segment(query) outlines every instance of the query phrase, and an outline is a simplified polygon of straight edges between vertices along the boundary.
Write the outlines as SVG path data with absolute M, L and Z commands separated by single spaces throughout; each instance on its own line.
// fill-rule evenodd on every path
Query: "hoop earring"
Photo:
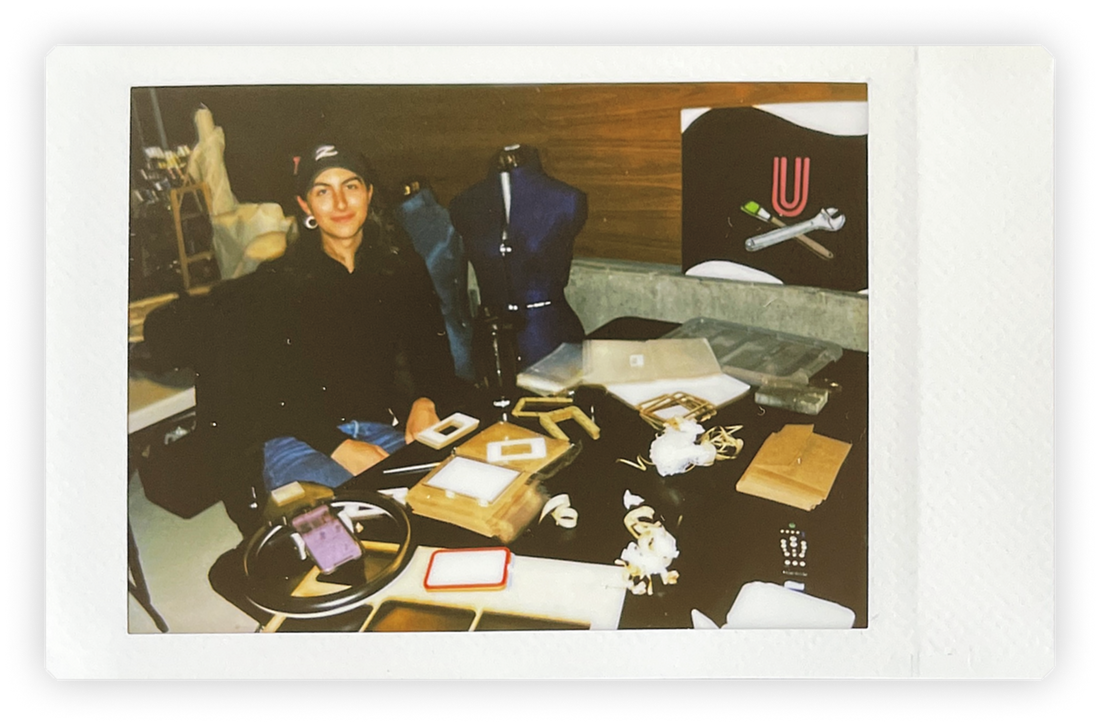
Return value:
M 303 221 L 304 226 L 308 229 L 315 229 L 318 227 L 318 223 L 313 215 L 307 215 Z

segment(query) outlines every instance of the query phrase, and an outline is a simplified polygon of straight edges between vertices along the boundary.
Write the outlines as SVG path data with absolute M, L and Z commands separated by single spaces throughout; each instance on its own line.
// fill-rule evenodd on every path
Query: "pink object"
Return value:
M 807 204 L 808 196 L 810 165 L 810 157 L 795 157 L 793 187 L 794 200 L 788 201 L 786 197 L 787 189 L 787 157 L 773 157 L 773 189 L 772 199 L 773 207 L 778 215 L 789 217 L 794 217 L 801 213 Z

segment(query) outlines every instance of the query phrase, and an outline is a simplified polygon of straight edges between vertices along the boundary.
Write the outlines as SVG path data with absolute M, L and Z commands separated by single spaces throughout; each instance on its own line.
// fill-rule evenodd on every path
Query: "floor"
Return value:
M 236 546 L 241 540 L 239 531 L 226 514 L 223 505 L 219 503 L 190 519 L 183 519 L 150 502 L 145 496 L 139 477 L 135 474 L 129 482 L 129 517 L 153 605 L 167 624 L 170 633 L 222 633 L 255 632 L 258 623 L 213 591 L 208 579 L 208 573 L 218 556 Z M 152 619 L 130 595 L 128 619 L 130 633 L 160 633 Z

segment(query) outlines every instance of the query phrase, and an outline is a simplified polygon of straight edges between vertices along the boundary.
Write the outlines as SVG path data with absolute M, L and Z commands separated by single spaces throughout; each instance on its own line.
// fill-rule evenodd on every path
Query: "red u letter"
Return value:
M 805 208 L 808 198 L 810 163 L 809 157 L 796 157 L 794 166 L 793 199 L 789 202 L 786 197 L 787 189 L 787 158 L 773 157 L 773 184 L 772 205 L 778 215 L 789 217 L 797 216 Z

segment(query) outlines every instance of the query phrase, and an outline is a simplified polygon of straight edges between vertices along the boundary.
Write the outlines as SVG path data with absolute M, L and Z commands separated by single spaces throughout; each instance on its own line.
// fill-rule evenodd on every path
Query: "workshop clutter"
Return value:
M 570 498 L 568 494 L 562 493 L 551 498 L 544 507 L 539 517 L 540 523 L 549 515 L 558 527 L 571 529 L 576 527 L 579 519 L 579 513 L 572 507 Z
M 168 189 L 184 186 L 187 182 L 186 170 L 192 151 L 189 146 L 180 145 L 172 149 L 164 149 L 158 146 L 150 146 L 143 148 L 144 166 L 137 171 L 141 184 L 132 189 L 133 202 L 145 203 L 159 200 L 166 204 Z
M 694 421 L 678 419 L 673 419 L 667 426 L 664 432 L 655 438 L 650 447 L 650 457 L 660 476 L 669 476 L 684 472 L 695 466 L 710 466 L 715 462 L 716 449 L 708 443 L 696 443 L 697 439 L 705 433 L 703 427 Z
M 706 317 L 698 317 L 689 320 L 667 334 L 662 340 L 706 338 L 723 372 L 756 387 L 775 384 L 808 385 L 811 377 L 827 365 L 840 359 L 844 351 L 839 345 L 814 339 Z
M 428 448 L 451 453 L 441 462 L 407 467 L 432 469 L 401 496 L 413 514 L 452 524 L 496 541 L 483 547 L 437 551 L 435 562 L 457 563 L 443 570 L 428 560 L 377 594 L 376 611 L 364 606 L 362 631 L 407 631 L 438 628 L 471 631 L 495 627 L 543 629 L 616 627 L 626 591 L 636 607 L 660 606 L 661 594 L 677 584 L 678 597 L 693 597 L 700 585 L 697 573 L 681 581 L 681 572 L 694 572 L 702 555 L 699 535 L 675 507 L 667 523 L 659 509 L 684 499 L 664 495 L 677 485 L 666 479 L 743 457 L 749 439 L 751 462 L 727 465 L 725 474 L 696 475 L 702 486 L 696 489 L 690 480 L 680 492 L 698 491 L 719 506 L 749 507 L 748 495 L 809 512 L 826 500 L 852 445 L 814 432 L 813 424 L 771 424 L 771 418 L 755 417 L 756 405 L 735 425 L 715 425 L 726 402 L 718 395 L 713 401 L 673 388 L 713 376 L 712 360 L 727 378 L 708 337 L 689 339 L 695 350 L 695 378 L 633 380 L 622 385 L 641 385 L 666 392 L 632 403 L 604 388 L 578 386 L 564 395 L 520 397 L 504 416 L 515 422 L 490 422 L 480 430 L 481 420 L 459 412 L 447 417 L 417 437 Z M 695 628 L 851 628 L 854 610 L 807 593 L 806 540 L 793 522 L 776 548 L 775 582 L 787 580 L 786 586 L 762 581 L 745 583 L 722 625 L 693 609 L 690 617 Z M 626 419 L 594 406 L 597 391 L 603 400 L 615 397 L 653 430 L 645 457 L 619 461 L 645 472 L 654 469 L 660 478 L 635 476 L 651 502 L 628 490 L 622 495 L 622 528 L 593 505 L 592 490 L 607 489 L 610 480 L 586 477 L 574 488 L 572 475 L 561 477 L 562 489 L 548 490 L 547 483 L 574 460 L 591 440 L 593 456 L 616 447 L 616 427 Z M 516 556 L 511 551 L 540 551 L 556 557 L 560 547 L 603 540 L 598 564 Z M 788 385 L 828 364 L 829 352 L 814 347 L 797 365 L 771 369 L 787 375 L 770 386 Z M 630 363 L 630 355 L 643 355 L 646 365 L 660 361 L 662 346 L 610 346 L 610 367 Z M 665 341 L 682 348 L 683 339 L 670 338 Z M 726 335 L 724 352 L 735 347 Z M 767 344 L 790 342 L 763 337 Z M 514 617 L 501 625 L 493 618 Z
M 837 344 L 701 316 L 687 321 L 660 339 L 644 341 L 590 340 L 582 344 L 566 343 L 521 372 L 516 380 L 520 387 L 545 395 L 564 395 L 582 385 L 602 385 L 614 396 L 636 408 L 670 395 L 694 396 L 717 409 L 740 398 L 756 385 L 756 399 L 759 404 L 815 415 L 827 404 L 831 388 L 810 383 L 810 379 L 827 365 L 840 359 L 844 350 Z
M 576 456 L 576 451 L 570 442 L 544 436 L 505 421 L 493 425 L 454 449 L 451 455 L 408 491 L 406 502 L 416 514 L 457 525 L 506 544 L 518 537 L 540 513 L 549 498 L 540 484 Z
M 622 567 L 628 589 L 634 594 L 653 595 L 653 577 L 659 577 L 664 585 L 674 585 L 679 577 L 679 572 L 668 569 L 679 555 L 676 539 L 664 526 L 653 508 L 643 504 L 645 500 L 630 494 L 629 489 L 624 496 L 624 504 L 629 510 L 624 519 L 624 525 L 635 538 L 623 551 L 616 563 Z
M 130 213 L 130 251 L 131 301 L 142 300 L 177 291 L 177 279 L 185 268 L 190 276 L 192 263 L 196 279 L 209 280 L 217 278 L 217 271 L 213 261 L 202 256 L 211 247 L 212 233 L 208 210 L 202 187 L 195 185 L 187 174 L 187 167 L 193 151 L 189 146 L 182 145 L 167 149 L 156 146 L 144 147 L 142 155 L 143 165 L 132 170 Z
M 841 296 L 815 301 L 813 289 L 796 311 L 774 286 L 759 294 L 767 314 L 746 311 L 738 294 L 724 300 L 728 285 L 694 285 L 691 296 L 673 298 L 646 288 L 644 306 L 635 286 L 618 285 L 610 275 L 599 306 L 583 295 L 565 294 L 573 243 L 587 216 L 585 193 L 546 180 L 534 149 L 518 145 L 500 148 L 485 176 L 433 210 L 432 225 L 409 212 L 428 197 L 420 183 L 407 185 L 399 220 L 426 266 L 447 318 L 449 293 L 463 315 L 446 333 L 466 341 L 452 352 L 457 368 L 466 351 L 478 402 L 463 402 L 476 417 L 447 410 L 450 395 L 438 400 L 444 419 L 420 432 L 402 454 L 348 481 L 348 500 L 357 489 L 383 495 L 400 513 L 386 513 L 394 527 L 408 514 L 407 538 L 376 530 L 379 506 L 347 503 L 281 522 L 285 535 L 270 549 L 272 581 L 279 576 L 284 553 L 298 573 L 315 564 L 302 585 L 319 596 L 378 577 L 372 568 L 401 548 L 406 575 L 369 603 L 362 599 L 362 631 L 477 630 L 522 610 L 526 627 L 553 628 L 550 623 L 592 624 L 597 619 L 541 604 L 606 597 L 604 625 L 615 628 L 626 590 L 632 593 L 621 627 L 683 626 L 693 605 L 721 615 L 743 583 L 756 579 L 788 580 L 854 606 L 866 621 L 866 473 L 865 365 L 857 352 L 837 368 L 848 392 L 817 374 L 843 356 L 836 344 L 705 317 L 670 324 L 707 311 L 842 339 L 810 316 Z M 817 147 L 803 151 L 793 134 L 772 145 L 767 128 L 782 129 L 755 109 L 712 109 L 684 130 L 683 262 L 741 261 L 780 284 L 814 286 L 854 293 L 866 287 L 866 162 L 861 155 L 842 165 Z M 205 184 L 212 241 L 222 280 L 247 274 L 294 243 L 298 223 L 277 204 L 241 204 L 233 193 L 225 165 L 226 135 L 203 107 L 193 116 L 199 143 L 153 159 L 163 190 L 189 180 Z M 749 586 L 727 617 L 727 626 L 755 626 L 754 613 L 813 602 L 801 592 Z M 363 550 L 344 563 L 311 546 L 343 525 Z M 809 579 L 805 539 L 764 540 L 788 525 L 823 532 Z M 721 160 L 713 137 L 737 138 L 731 172 L 704 178 Z M 629 322 L 590 332 L 579 323 L 605 319 L 605 307 Z M 741 117 L 761 128 L 758 134 L 729 134 Z M 169 473 L 172 448 L 166 440 L 155 463 Z M 463 177 L 439 167 L 449 196 Z M 476 272 L 477 299 L 468 296 L 467 266 Z M 386 480 L 406 480 L 414 485 L 378 491 Z M 547 156 L 551 162 L 571 159 L 568 147 Z M 593 304 L 574 314 L 569 300 Z M 840 143 L 861 151 L 866 139 Z M 592 230 L 603 245 L 608 229 Z
M 573 403 L 573 399 L 568 397 L 528 397 L 519 399 L 512 412 L 517 418 L 536 418 L 548 433 L 559 440 L 570 440 L 557 424 L 568 420 L 576 421 L 593 440 L 600 438 L 600 429 L 591 418 Z
M 694 421 L 677 418 L 669 422 L 663 432 L 655 438 L 650 447 L 650 460 L 662 477 L 686 472 L 697 466 L 709 466 L 718 461 L 734 460 L 739 455 L 744 445 L 744 441 L 734 436 L 743 426 L 716 426 L 704 431 L 703 427 Z
M 706 377 L 720 373 L 720 367 L 708 341 L 702 338 L 691 339 L 631 341 L 623 340 L 587 340 L 583 344 L 584 378 L 586 383 L 604 385 L 649 382 L 657 380 Z
M 634 460 L 616 459 L 616 463 L 622 463 L 645 472 L 648 466 L 654 466 L 660 476 L 670 476 L 688 472 L 697 466 L 712 466 L 715 462 L 736 459 L 745 445 L 743 439 L 733 436 L 744 426 L 716 426 L 704 431 L 702 427 L 689 418 L 674 418 L 666 424 L 650 445 L 650 460 L 638 455 Z

